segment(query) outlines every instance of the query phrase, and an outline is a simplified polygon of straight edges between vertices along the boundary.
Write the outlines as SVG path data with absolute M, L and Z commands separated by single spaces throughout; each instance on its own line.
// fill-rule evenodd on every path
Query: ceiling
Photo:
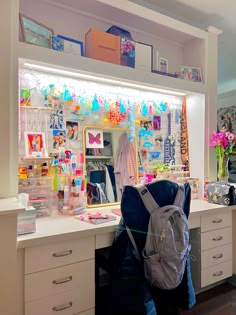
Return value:
M 224 1 L 216 0 L 130 0 L 132 1 L 158 11 L 159 12 L 197 27 L 203 29 L 210 25 L 220 29 L 224 32 L 219 37 L 218 62 L 218 90 L 219 94 L 228 92 L 236 89 L 236 62 L 235 58 L 236 52 L 236 20 L 235 16 L 236 8 L 236 0 L 222 0 Z

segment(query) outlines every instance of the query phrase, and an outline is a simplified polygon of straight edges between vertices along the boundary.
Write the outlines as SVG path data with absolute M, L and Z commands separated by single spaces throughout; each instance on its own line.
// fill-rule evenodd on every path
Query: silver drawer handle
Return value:
M 61 311 L 69 308 L 72 307 L 72 301 L 68 303 L 60 306 L 56 306 L 51 309 L 54 311 Z
M 60 284 L 66 283 L 72 281 L 72 276 L 71 276 L 57 280 L 53 280 L 52 283 L 57 285 Z
M 224 239 L 222 238 L 224 237 L 221 236 L 213 238 L 213 241 L 219 241 Z
M 69 250 L 60 252 L 56 253 L 53 253 L 52 256 L 55 257 L 62 257 L 67 256 L 72 254 L 72 250 Z
M 214 274 L 212 275 L 217 277 L 223 275 L 223 271 L 218 271 L 220 272 L 212 273 Z
M 223 254 L 218 254 L 220 255 L 215 255 L 214 254 L 213 259 L 219 259 L 223 257 Z
M 221 219 L 215 219 L 211 221 L 213 222 L 211 223 L 220 223 L 224 221 Z

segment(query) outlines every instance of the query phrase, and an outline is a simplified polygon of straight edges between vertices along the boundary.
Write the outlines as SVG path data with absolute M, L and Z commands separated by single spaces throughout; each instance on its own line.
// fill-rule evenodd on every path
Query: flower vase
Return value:
M 228 183 L 229 172 L 228 171 L 228 161 L 229 161 L 228 157 L 223 156 L 218 158 L 218 181 L 221 182 Z

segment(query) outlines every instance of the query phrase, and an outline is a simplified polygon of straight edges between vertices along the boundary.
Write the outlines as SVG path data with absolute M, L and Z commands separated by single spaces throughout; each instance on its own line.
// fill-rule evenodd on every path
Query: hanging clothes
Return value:
M 106 189 L 106 193 L 108 201 L 111 203 L 115 202 L 115 198 L 113 188 L 111 181 L 110 174 L 109 175 L 108 167 L 105 165 L 104 164 L 105 175 Z
M 120 200 L 123 192 L 124 186 L 129 185 L 133 185 L 135 182 L 135 156 L 134 149 L 132 143 L 128 141 L 127 133 L 125 131 L 119 138 L 116 164 L 115 171 L 116 182 L 117 186 L 117 190 L 118 200 Z

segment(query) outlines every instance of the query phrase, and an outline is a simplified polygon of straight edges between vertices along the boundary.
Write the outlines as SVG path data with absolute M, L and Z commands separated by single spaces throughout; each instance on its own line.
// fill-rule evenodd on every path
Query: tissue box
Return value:
M 116 64 L 120 64 L 120 37 L 95 29 L 91 29 L 86 33 L 85 38 L 85 56 L 91 58 L 98 60 L 104 61 L 110 63 Z
M 17 234 L 20 235 L 25 234 L 32 233 L 36 231 L 36 209 L 32 207 L 27 207 L 25 212 L 18 214 L 17 221 Z

